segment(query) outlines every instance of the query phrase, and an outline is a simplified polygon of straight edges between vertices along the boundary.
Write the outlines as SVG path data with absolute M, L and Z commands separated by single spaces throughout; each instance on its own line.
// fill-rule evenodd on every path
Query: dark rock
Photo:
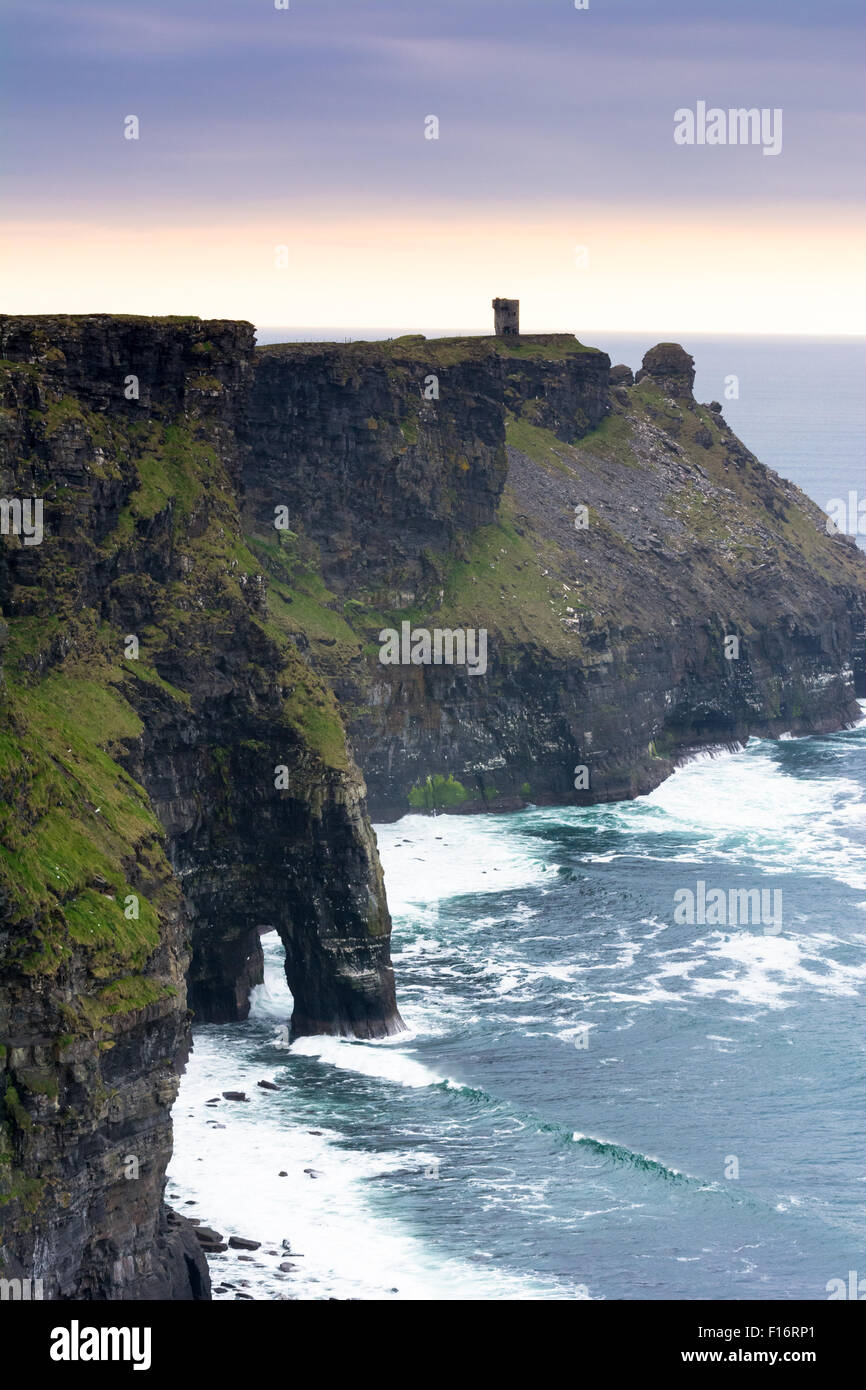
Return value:
M 260 1242 L 237 1236 L 231 1236 L 228 1241 L 229 1247 L 233 1249 L 250 1250 L 257 1250 L 262 1246 Z
M 610 386 L 622 387 L 634 385 L 634 372 L 625 364 L 618 364 L 610 368 L 609 377 Z
M 228 1100 L 242 1102 L 247 1102 L 249 1099 L 246 1093 L 237 1091 L 227 1091 L 222 1093 L 223 1098 Z
M 256 1084 L 261 1088 L 272 1091 L 276 1091 L 280 1089 L 280 1087 L 274 1083 L 266 1080 L 261 1080 Z
M 199 1225 L 195 1231 L 195 1235 L 201 1244 L 215 1244 L 223 1241 L 223 1236 L 212 1228 Z
M 635 376 L 638 383 L 648 376 L 658 382 L 660 386 L 676 398 L 691 398 L 695 375 L 694 360 L 680 345 L 672 343 L 661 343 L 652 348 L 644 355 L 642 367 Z
M 165 1228 L 156 1241 L 154 1267 L 149 1279 L 143 1286 L 142 1298 L 178 1301 L 205 1301 L 211 1298 L 211 1281 L 205 1253 L 197 1240 L 198 1230 L 191 1222 L 169 1208 L 165 1208 Z

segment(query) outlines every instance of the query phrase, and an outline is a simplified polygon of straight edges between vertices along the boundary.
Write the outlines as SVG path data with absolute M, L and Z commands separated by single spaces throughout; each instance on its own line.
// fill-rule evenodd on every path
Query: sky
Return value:
M 0 75 L 0 306 L 6 312 L 121 312 L 249 319 L 257 324 L 490 332 L 493 296 L 519 297 L 524 331 L 672 330 L 711 333 L 860 334 L 864 333 L 865 28 L 861 0 L 590 0 L 582 10 L 571 0 L 287 0 L 152 0 L 3 0 Z M 775 112 L 782 148 L 766 155 L 762 144 L 676 143 L 677 113 L 702 103 L 723 113 L 740 106 Z M 139 138 L 125 138 L 134 115 Z

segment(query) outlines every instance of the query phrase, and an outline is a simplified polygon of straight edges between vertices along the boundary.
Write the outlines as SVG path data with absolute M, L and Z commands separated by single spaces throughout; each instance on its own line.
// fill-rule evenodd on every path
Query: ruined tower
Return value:
M 519 300 L 496 298 L 492 302 L 495 313 L 495 336 L 519 336 Z

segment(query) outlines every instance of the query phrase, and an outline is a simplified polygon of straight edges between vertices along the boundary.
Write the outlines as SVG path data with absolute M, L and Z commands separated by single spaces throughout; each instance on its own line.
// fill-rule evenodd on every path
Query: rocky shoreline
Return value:
M 291 1240 L 282 1235 L 271 1240 L 254 1238 L 236 1231 L 226 1232 L 218 1230 L 204 1217 L 180 1214 L 168 1205 L 169 1224 L 185 1225 L 191 1232 L 206 1262 L 210 1278 L 208 1296 L 217 1298 L 233 1296 L 238 1300 L 251 1300 L 256 1296 L 244 1291 L 255 1285 L 255 1275 L 265 1276 L 268 1285 L 285 1283 L 285 1290 L 270 1296 L 288 1301 L 302 1296 L 301 1292 L 292 1292 L 292 1276 L 300 1273 L 299 1261 L 305 1258 L 304 1253 L 294 1248 Z M 250 1098 L 244 1090 L 227 1090 L 203 1103 L 205 1108 L 217 1112 L 206 1122 L 210 1128 L 226 1129 L 235 1106 L 249 1103 Z M 194 1207 L 198 1204 L 194 1198 L 183 1199 L 181 1186 L 169 1179 L 166 1196 L 168 1203 L 183 1200 L 186 1207 Z M 256 1085 L 265 1092 L 278 1092 L 283 1088 L 272 1080 L 262 1079 Z M 309 1166 L 303 1170 L 308 1179 L 317 1180 L 324 1175 L 318 1170 Z M 278 1177 L 289 1177 L 288 1170 L 278 1170 Z M 311 1135 L 321 1136 L 322 1130 L 310 1130 Z M 249 1271 L 235 1267 L 249 1264 Z

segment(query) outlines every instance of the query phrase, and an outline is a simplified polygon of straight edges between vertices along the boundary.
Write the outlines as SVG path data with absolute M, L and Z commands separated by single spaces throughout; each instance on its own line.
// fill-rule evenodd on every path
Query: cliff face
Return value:
M 848 539 L 827 536 L 823 515 L 797 489 L 760 465 L 729 430 L 719 412 L 693 400 L 693 360 L 677 345 L 661 344 L 648 353 L 636 385 L 627 368 L 609 373 L 608 358 L 560 335 L 508 344 L 491 339 L 270 348 L 261 352 L 252 394 L 246 471 L 248 527 L 263 530 L 277 498 L 289 499 L 296 535 L 269 564 L 290 603 L 290 621 L 339 697 L 375 818 L 392 819 L 411 809 L 504 810 L 531 803 L 611 800 L 649 791 L 695 746 L 740 743 L 752 733 L 810 732 L 840 726 L 856 716 L 854 663 L 863 689 L 865 558 Z M 401 629 L 487 632 L 487 669 L 483 676 L 457 664 L 382 664 L 380 632 Z M 291 608 L 293 587 L 304 564 L 319 568 L 331 591 L 321 598 L 333 622 L 308 622 L 304 604 Z M 437 381 L 439 400 L 423 401 L 424 383 Z
M 200 1019 L 243 1018 L 250 985 L 262 977 L 258 927 L 275 926 L 285 942 L 295 1033 L 331 1031 L 377 1037 L 400 1028 L 388 949 L 390 922 L 363 790 L 331 695 L 291 641 L 239 525 L 240 464 L 236 436 L 251 370 L 252 331 L 249 325 L 94 318 L 82 320 L 0 320 L 2 496 L 43 501 L 44 536 L 31 545 L 24 534 L 3 537 L 0 581 L 7 635 L 2 696 L 3 814 L 0 830 L 0 1094 L 0 1201 L 8 1268 L 45 1281 L 46 1297 L 198 1297 L 207 1291 L 206 1267 L 188 1230 L 163 1212 L 161 1197 L 171 1142 L 170 1109 L 189 1042 L 187 998 Z
M 522 347 L 508 352 L 497 339 L 446 340 L 402 339 L 387 343 L 287 345 L 262 349 L 258 354 L 250 403 L 244 477 L 248 525 L 264 536 L 273 535 L 274 507 L 288 506 L 292 531 L 314 549 L 315 565 L 327 584 L 345 592 L 366 590 L 403 608 L 436 581 L 442 562 L 460 536 L 494 521 L 507 471 L 505 427 L 507 409 L 576 437 L 601 421 L 608 411 L 607 356 L 584 348 L 564 336 L 522 340 Z
M 242 1018 L 261 972 L 260 927 L 275 926 L 285 945 L 295 1033 L 337 1032 L 375 1038 L 400 1029 L 389 954 L 390 923 L 360 767 L 377 817 L 428 807 L 464 811 L 631 796 L 658 783 L 689 748 L 767 733 L 835 728 L 855 716 L 854 679 L 864 680 L 866 561 L 848 540 L 827 535 L 818 509 L 747 453 L 714 409 L 694 402 L 692 360 L 673 344 L 653 349 L 638 380 L 567 336 L 287 346 L 255 352 L 249 324 L 97 317 L 0 320 L 0 492 L 6 501 L 0 550 L 3 682 L 0 698 L 0 1206 L 5 1277 L 43 1277 L 50 1297 L 204 1297 L 208 1274 L 189 1228 L 162 1207 L 172 1104 L 188 1046 L 189 1010 L 211 1022 Z M 483 666 L 382 663 L 383 634 L 410 630 L 486 633 Z M 43 501 L 44 536 L 27 535 L 14 501 Z

